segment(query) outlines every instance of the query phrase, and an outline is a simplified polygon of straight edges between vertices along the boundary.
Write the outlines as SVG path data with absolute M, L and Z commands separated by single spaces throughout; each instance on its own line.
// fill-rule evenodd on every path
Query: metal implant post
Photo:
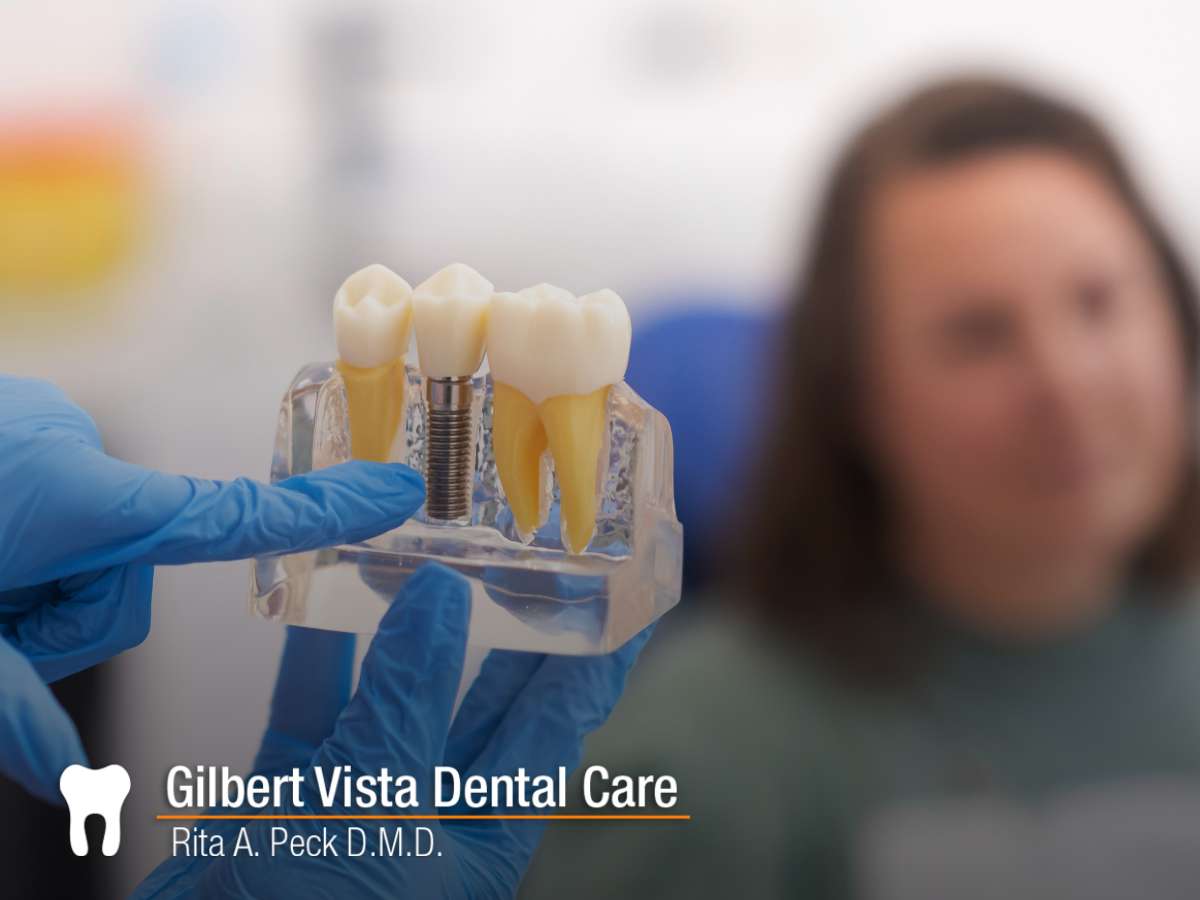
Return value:
M 428 415 L 426 451 L 426 514 L 432 520 L 455 521 L 470 517 L 475 463 L 472 420 L 473 387 L 469 376 L 442 378 L 427 378 L 426 393 Z

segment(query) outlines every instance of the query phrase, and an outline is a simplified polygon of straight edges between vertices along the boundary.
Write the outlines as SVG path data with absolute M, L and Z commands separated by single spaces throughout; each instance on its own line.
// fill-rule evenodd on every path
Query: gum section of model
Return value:
M 443 525 L 419 514 L 401 527 L 369 541 L 302 554 L 258 559 L 254 562 L 251 604 L 255 613 L 270 620 L 369 634 L 411 574 L 425 562 L 438 561 L 466 575 L 473 591 L 470 643 L 477 646 L 569 654 L 603 653 L 615 649 L 679 601 L 683 533 L 674 512 L 672 436 L 665 418 L 622 382 L 583 394 L 544 398 L 536 405 L 523 393 L 476 374 L 471 414 L 476 446 L 469 524 Z M 335 363 L 305 366 L 285 396 L 279 415 L 271 480 L 344 461 L 353 455 L 349 387 Z M 388 458 L 424 470 L 428 421 L 424 376 L 416 366 L 407 364 L 403 422 Z M 496 418 L 508 415 L 511 427 L 496 429 Z M 506 488 L 513 479 L 523 479 L 515 492 Z

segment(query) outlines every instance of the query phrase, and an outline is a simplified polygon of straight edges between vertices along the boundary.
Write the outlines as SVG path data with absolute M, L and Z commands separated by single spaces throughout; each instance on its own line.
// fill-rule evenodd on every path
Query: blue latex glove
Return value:
M 87 762 L 76 728 L 65 711 L 27 659 L 10 645 L 0 639 L 0 771 L 44 800 L 62 804 L 58 788 L 59 776 L 68 765 Z
M 357 693 L 342 710 L 349 688 L 354 645 L 352 636 L 290 628 L 272 704 L 270 721 L 255 766 L 259 774 L 305 770 L 305 796 L 317 796 L 312 767 L 352 766 L 355 773 L 414 774 L 422 785 L 422 800 L 429 801 L 429 776 L 436 764 L 454 766 L 462 775 L 515 773 L 522 766 L 531 775 L 554 773 L 560 765 L 572 770 L 580 761 L 584 736 L 605 721 L 622 690 L 628 672 L 651 632 L 649 627 L 616 652 L 605 656 L 567 657 L 503 651 L 490 653 L 451 725 L 451 714 L 463 667 L 470 608 L 470 589 L 461 575 L 431 563 L 419 571 L 387 611 L 365 659 Z M 142 898 L 209 897 L 450 898 L 513 897 L 546 823 L 535 821 L 430 821 L 378 823 L 337 820 L 246 821 L 202 822 L 207 835 L 223 834 L 227 856 L 219 857 L 175 857 L 158 868 L 133 896 Z M 344 856 L 347 828 L 366 825 L 369 841 L 377 824 L 405 827 L 408 842 L 413 824 L 432 828 L 437 857 Z M 333 832 L 340 856 L 270 856 L 270 827 L 284 824 L 291 835 Z M 319 807 L 310 799 L 307 806 L 247 812 L 370 814 L 372 810 Z M 244 825 L 259 856 L 228 855 Z M 438 813 L 425 804 L 419 809 L 376 808 L 377 813 Z
M 50 682 L 102 661 L 141 642 L 149 631 L 153 565 L 235 559 L 361 540 L 398 526 L 424 502 L 420 476 L 404 466 L 354 462 L 287 479 L 271 487 L 246 479 L 221 482 L 153 472 L 105 455 L 94 422 L 51 383 L 0 375 L 0 633 L 0 771 L 14 776 L 37 795 L 57 799 L 58 760 L 82 761 L 74 731 L 63 732 L 65 716 L 43 685 L 27 677 L 31 671 Z M 50 754 L 42 767 L 29 766 L 30 749 L 44 741 L 63 750 Z

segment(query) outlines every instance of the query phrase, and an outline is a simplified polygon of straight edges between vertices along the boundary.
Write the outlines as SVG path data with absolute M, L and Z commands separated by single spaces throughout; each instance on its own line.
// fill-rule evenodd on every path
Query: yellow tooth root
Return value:
M 531 535 L 542 523 L 541 457 L 547 447 L 547 437 L 535 406 L 522 392 L 494 380 L 492 438 L 498 474 L 519 533 L 525 536 Z
M 594 533 L 598 499 L 597 476 L 600 455 L 607 427 L 607 402 L 609 390 L 607 386 L 586 395 L 561 395 L 544 400 L 538 408 L 554 463 L 560 491 L 561 514 L 564 522 L 563 532 L 569 553 L 579 553 L 584 550 Z
M 357 459 L 380 462 L 388 461 L 393 440 L 403 418 L 406 375 L 403 358 L 388 364 L 367 368 L 356 367 L 339 360 L 336 365 L 345 383 L 350 424 L 352 456 Z

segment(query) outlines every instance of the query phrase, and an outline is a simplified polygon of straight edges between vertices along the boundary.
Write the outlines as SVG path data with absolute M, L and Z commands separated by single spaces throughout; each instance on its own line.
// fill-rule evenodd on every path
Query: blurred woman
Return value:
M 740 519 L 743 547 L 726 611 L 689 630 L 648 662 L 612 720 L 589 747 L 589 760 L 617 771 L 676 775 L 689 823 L 551 828 L 526 887 L 527 895 L 641 896 L 1130 896 L 1200 884 L 1200 616 L 1186 598 L 1200 554 L 1200 499 L 1195 428 L 1198 328 L 1194 288 L 1176 250 L 1102 127 L 1077 108 L 1025 88 L 990 80 L 955 80 L 927 88 L 878 116 L 852 140 L 833 172 L 795 296 L 771 408 L 773 433 Z

